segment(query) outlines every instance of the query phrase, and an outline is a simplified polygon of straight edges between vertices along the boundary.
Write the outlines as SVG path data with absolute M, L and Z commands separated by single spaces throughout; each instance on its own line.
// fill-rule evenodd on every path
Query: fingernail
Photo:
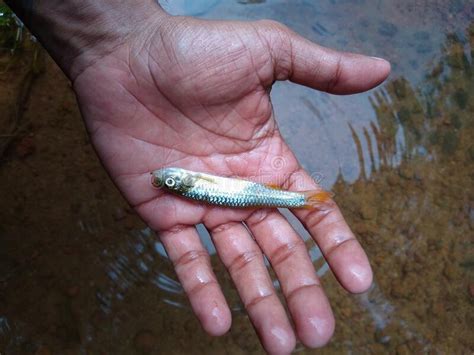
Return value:
M 289 341 L 289 337 L 287 331 L 282 328 L 278 327 L 275 327 L 271 329 L 271 333 L 278 342 L 279 342 L 280 346 L 286 346 Z
M 372 58 L 372 59 L 380 62 L 384 62 L 386 66 L 387 65 L 391 65 L 389 61 L 383 58 L 373 56 L 369 57 Z

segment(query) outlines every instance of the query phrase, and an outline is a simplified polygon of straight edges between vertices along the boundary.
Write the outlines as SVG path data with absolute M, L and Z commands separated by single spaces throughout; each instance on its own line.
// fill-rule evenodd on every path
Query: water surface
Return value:
M 288 83 L 277 83 L 271 93 L 280 129 L 306 168 L 322 177 L 322 184 L 336 192 L 337 200 L 368 253 L 375 272 L 374 286 L 367 294 L 349 296 L 331 275 L 315 244 L 307 240 L 308 249 L 330 297 L 337 321 L 335 338 L 321 353 L 470 353 L 474 351 L 472 331 L 474 295 L 474 190 L 474 109 L 473 92 L 474 6 L 467 1 L 365 1 L 361 0 L 291 1 L 172 0 L 162 2 L 168 12 L 211 19 L 275 19 L 322 45 L 388 58 L 394 73 L 382 87 L 364 94 L 340 97 L 314 91 Z M 0 102 L 4 108 L 0 124 L 0 180 L 2 185 L 0 216 L 0 353 L 12 354 L 143 353 L 259 353 L 263 351 L 243 311 L 229 277 L 216 258 L 212 260 L 234 312 L 232 332 L 220 339 L 206 336 L 192 314 L 158 238 L 129 209 L 103 171 L 87 139 L 70 86 L 55 64 L 26 37 L 18 43 L 16 27 L 10 23 L 1 34 Z M 215 252 L 204 228 L 199 229 L 211 254 Z M 308 234 L 294 222 L 305 239 Z M 312 352 L 300 346 L 299 351 Z

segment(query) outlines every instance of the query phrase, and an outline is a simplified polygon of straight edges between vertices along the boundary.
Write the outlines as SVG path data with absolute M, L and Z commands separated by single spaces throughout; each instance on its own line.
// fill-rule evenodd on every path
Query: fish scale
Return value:
M 278 189 L 262 184 L 238 178 L 229 178 L 191 171 L 179 168 L 164 168 L 152 172 L 152 184 L 157 187 L 165 187 L 169 191 L 187 198 L 219 206 L 245 208 L 245 207 L 298 208 L 312 208 L 330 200 L 330 194 L 322 190 L 318 190 L 301 192 L 296 192 Z
M 295 208 L 304 206 L 306 202 L 303 194 L 299 193 L 273 189 L 255 183 L 249 182 L 248 186 L 239 192 L 226 190 L 224 186 L 217 188 L 212 187 L 212 183 L 202 183 L 197 184 L 188 191 L 183 192 L 183 196 L 193 199 L 223 206 L 234 207 L 278 207 Z

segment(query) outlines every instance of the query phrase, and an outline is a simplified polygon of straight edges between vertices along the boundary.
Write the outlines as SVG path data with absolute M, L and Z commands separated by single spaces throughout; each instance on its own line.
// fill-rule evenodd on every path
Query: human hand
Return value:
M 132 31 L 118 44 L 100 55 L 85 52 L 78 57 L 79 69 L 71 70 L 71 76 L 83 116 L 97 152 L 109 174 L 123 194 L 149 226 L 158 232 L 193 308 L 203 327 L 211 336 L 228 332 L 231 322 L 231 314 L 210 265 L 209 257 L 198 236 L 194 225 L 202 223 L 208 228 L 220 258 L 229 271 L 265 349 L 272 353 L 288 353 L 295 347 L 295 334 L 308 347 L 323 346 L 330 338 L 334 329 L 334 317 L 303 242 L 283 216 L 276 210 L 242 210 L 207 206 L 153 189 L 150 182 L 150 171 L 165 166 L 173 166 L 220 175 L 248 178 L 262 182 L 278 183 L 285 189 L 315 189 L 315 183 L 302 168 L 278 131 L 269 96 L 269 90 L 275 80 L 286 80 L 336 94 L 348 94 L 370 89 L 385 79 L 389 71 L 388 62 L 363 56 L 332 51 L 307 41 L 280 24 L 270 21 L 248 22 L 208 21 L 168 16 L 158 9 L 138 31 Z M 371 285 L 372 273 L 366 256 L 337 207 L 333 205 L 325 210 L 293 210 L 313 237 L 342 286 L 351 292 L 362 292 Z M 267 256 L 278 277 L 295 327 L 294 331 L 273 286 L 263 260 L 263 253 Z M 285 162 L 282 168 L 275 169 L 275 159 Z

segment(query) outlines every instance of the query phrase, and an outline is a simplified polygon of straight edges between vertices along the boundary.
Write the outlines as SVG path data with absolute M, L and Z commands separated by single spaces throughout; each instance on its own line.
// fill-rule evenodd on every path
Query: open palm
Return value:
M 295 344 L 295 333 L 276 294 L 263 261 L 262 253 L 268 257 L 280 281 L 298 338 L 309 347 L 321 346 L 330 339 L 334 326 L 334 319 L 303 242 L 278 210 L 243 210 L 206 206 L 152 188 L 149 172 L 165 166 L 175 166 L 218 175 L 243 177 L 261 182 L 276 183 L 289 190 L 314 189 L 316 185 L 302 169 L 279 133 L 269 97 L 269 89 L 275 80 L 289 80 L 332 93 L 345 94 L 366 90 L 378 84 L 388 75 L 389 65 L 384 61 L 351 54 L 342 54 L 316 45 L 300 37 L 278 23 L 263 21 L 252 23 L 203 21 L 187 18 L 166 16 L 155 22 L 151 21 L 138 33 L 133 33 L 112 50 L 92 62 L 74 78 L 74 87 L 89 131 L 98 154 L 115 183 L 147 224 L 158 232 L 193 307 L 205 330 L 214 335 L 223 334 L 230 328 L 230 312 L 210 265 L 209 257 L 200 241 L 194 225 L 202 223 L 209 229 L 219 256 L 228 269 L 265 348 L 271 352 L 290 352 Z M 345 222 L 337 206 L 326 209 L 294 211 L 316 241 L 342 285 L 351 292 L 363 292 L 371 284 L 372 274 L 366 256 Z

